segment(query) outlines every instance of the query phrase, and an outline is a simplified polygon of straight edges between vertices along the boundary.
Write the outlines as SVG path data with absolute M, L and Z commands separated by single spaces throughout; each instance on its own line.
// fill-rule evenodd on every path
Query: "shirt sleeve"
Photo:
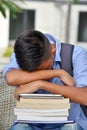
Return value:
M 87 50 L 81 47 L 77 46 L 75 46 L 73 54 L 73 76 L 76 81 L 76 86 L 79 87 L 83 87 L 87 86 Z
M 20 69 L 20 68 L 17 62 L 15 55 L 15 53 L 13 52 L 10 59 L 10 63 L 5 66 L 3 70 L 3 74 L 4 78 L 6 74 L 9 70 L 16 69 Z

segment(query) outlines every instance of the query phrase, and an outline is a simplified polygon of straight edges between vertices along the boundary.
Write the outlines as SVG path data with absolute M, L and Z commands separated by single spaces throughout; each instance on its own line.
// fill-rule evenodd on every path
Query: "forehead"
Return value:
M 43 70 L 49 68 L 51 63 L 51 58 L 47 60 L 40 64 L 40 67 L 39 65 L 38 70 Z

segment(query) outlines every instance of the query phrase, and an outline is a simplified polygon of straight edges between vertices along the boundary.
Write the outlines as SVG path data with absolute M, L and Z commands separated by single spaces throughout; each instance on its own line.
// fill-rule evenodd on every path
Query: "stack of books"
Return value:
M 46 123 L 67 122 L 68 120 L 70 105 L 69 98 L 64 98 L 63 96 L 56 94 L 21 94 L 20 97 L 20 101 L 17 101 L 16 107 L 14 109 L 14 113 L 16 116 L 16 121 L 21 122 L 31 122 L 35 123 L 33 122 L 39 123 L 41 122 Z

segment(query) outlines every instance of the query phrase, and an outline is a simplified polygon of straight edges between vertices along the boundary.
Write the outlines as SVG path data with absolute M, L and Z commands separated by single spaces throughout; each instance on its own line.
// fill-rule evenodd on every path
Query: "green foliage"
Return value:
M 78 4 L 78 1 L 80 0 L 67 0 L 68 5 L 69 3 L 72 4 Z
M 10 47 L 6 48 L 6 49 L 2 55 L 4 57 L 10 57 L 13 51 L 13 47 Z
M 22 12 L 21 8 L 12 1 L 14 0 L 0 0 L 0 11 L 5 19 L 6 17 L 6 8 L 8 8 L 10 10 L 11 14 L 12 17 L 15 18 L 16 18 L 16 13 L 18 12 Z M 19 0 L 22 1 L 24 0 Z
M 78 3 L 78 0 L 73 0 L 73 3 L 76 4 Z

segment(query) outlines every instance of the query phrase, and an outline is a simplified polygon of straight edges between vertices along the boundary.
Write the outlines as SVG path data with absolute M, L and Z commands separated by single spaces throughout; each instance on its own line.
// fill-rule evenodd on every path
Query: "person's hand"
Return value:
M 67 72 L 66 71 L 61 69 L 61 72 L 59 76 L 60 79 L 65 85 L 70 86 L 76 86 L 76 83 L 74 79 L 73 80 L 73 76 L 72 78 L 71 75 Z
M 40 80 L 37 81 L 35 81 L 27 84 L 21 85 L 16 88 L 14 93 L 14 97 L 18 100 L 20 99 L 19 94 L 28 93 L 32 93 L 38 90 L 38 88 L 39 90 L 42 85 L 42 81 Z

